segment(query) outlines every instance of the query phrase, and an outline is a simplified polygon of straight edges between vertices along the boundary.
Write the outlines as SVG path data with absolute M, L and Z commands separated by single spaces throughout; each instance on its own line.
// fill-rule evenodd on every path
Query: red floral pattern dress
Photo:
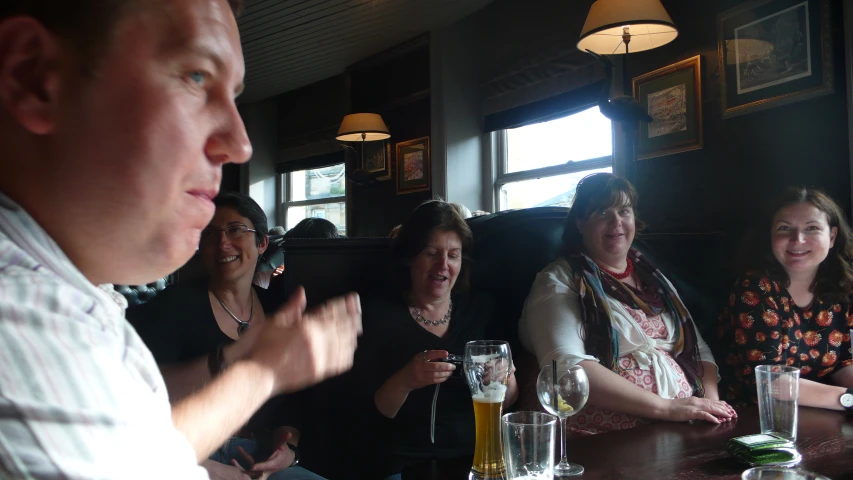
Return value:
M 786 289 L 766 276 L 748 274 L 737 281 L 729 297 L 727 306 L 719 318 L 718 335 L 725 349 L 723 366 L 728 371 L 721 383 L 720 394 L 723 400 L 757 404 L 756 382 L 754 368 L 759 365 L 788 365 L 800 368 L 800 378 L 817 381 L 843 367 L 853 365 L 849 330 L 853 325 L 853 312 L 850 304 L 822 302 L 817 296 L 810 307 L 806 309 L 797 306 Z
M 567 418 L 567 434 L 571 436 L 595 434 L 613 430 L 626 429 L 651 422 L 647 419 L 619 412 L 588 406 L 573 416 Z M 618 360 L 618 374 L 637 386 L 657 394 L 658 390 L 655 379 L 654 367 L 650 370 L 642 370 L 631 354 L 621 356 Z M 647 336 L 654 339 L 666 339 L 668 335 L 668 327 L 659 314 L 648 318 L 642 310 L 635 310 L 625 306 L 627 310 Z M 666 360 L 679 376 L 677 398 L 686 398 L 692 396 L 693 390 L 686 378 L 683 371 L 668 351 L 658 349 L 664 355 Z

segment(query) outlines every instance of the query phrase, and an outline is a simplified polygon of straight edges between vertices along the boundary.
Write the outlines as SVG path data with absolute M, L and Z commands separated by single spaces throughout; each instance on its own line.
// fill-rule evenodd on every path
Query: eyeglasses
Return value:
M 220 232 L 225 232 L 226 236 L 229 240 L 236 240 L 247 233 L 256 233 L 256 230 L 248 228 L 248 226 L 244 224 L 233 224 L 223 229 L 215 228 L 205 228 L 201 233 L 200 242 L 202 243 L 214 241 L 219 238 Z

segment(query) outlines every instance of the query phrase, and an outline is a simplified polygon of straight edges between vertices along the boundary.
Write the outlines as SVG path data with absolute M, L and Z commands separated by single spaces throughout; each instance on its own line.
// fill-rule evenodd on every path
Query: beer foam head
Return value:
M 473 355 L 469 358 L 471 358 L 472 363 L 481 364 L 485 364 L 493 360 L 495 360 L 501 357 L 501 355 L 496 353 L 494 354 Z
M 500 383 L 494 382 L 490 384 L 483 386 L 483 391 L 473 395 L 474 401 L 485 403 L 499 403 L 504 400 L 507 387 Z

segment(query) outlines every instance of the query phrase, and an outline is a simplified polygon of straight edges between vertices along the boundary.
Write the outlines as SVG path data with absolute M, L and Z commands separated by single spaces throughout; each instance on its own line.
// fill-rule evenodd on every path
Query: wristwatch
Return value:
M 294 453 L 294 459 L 290 466 L 294 466 L 298 464 L 300 459 L 300 455 L 299 450 L 297 446 L 290 443 L 287 443 L 288 448 Z
M 845 393 L 840 396 L 840 403 L 845 409 L 848 413 L 853 413 L 853 388 L 848 388 Z

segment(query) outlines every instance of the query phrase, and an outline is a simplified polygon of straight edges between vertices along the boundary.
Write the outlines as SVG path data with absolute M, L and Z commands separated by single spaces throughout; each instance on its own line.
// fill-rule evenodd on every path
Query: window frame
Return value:
M 570 160 L 562 164 L 516 172 L 508 173 L 508 140 L 507 129 L 503 129 L 492 132 L 492 143 L 495 147 L 494 158 L 496 169 L 492 192 L 495 212 L 505 211 L 502 209 L 500 192 L 502 187 L 507 184 L 550 177 L 567 174 L 610 167 L 611 169 L 615 169 L 615 151 L 611 155 L 582 160 Z M 613 121 L 611 124 L 611 141 L 613 141 L 614 135 Z
M 326 197 L 318 199 L 300 200 L 291 200 L 292 188 L 292 173 L 296 171 L 311 170 L 342 165 L 346 172 L 346 161 L 329 164 L 319 164 L 315 166 L 309 166 L 285 172 L 277 173 L 276 192 L 276 200 L 278 205 L 277 220 L 277 225 L 281 225 L 287 229 L 287 213 L 289 208 L 294 207 L 317 205 L 333 203 L 343 203 L 346 210 L 345 216 L 348 229 L 350 221 L 349 196 L 350 190 L 346 176 L 344 179 L 344 195 L 340 196 Z

